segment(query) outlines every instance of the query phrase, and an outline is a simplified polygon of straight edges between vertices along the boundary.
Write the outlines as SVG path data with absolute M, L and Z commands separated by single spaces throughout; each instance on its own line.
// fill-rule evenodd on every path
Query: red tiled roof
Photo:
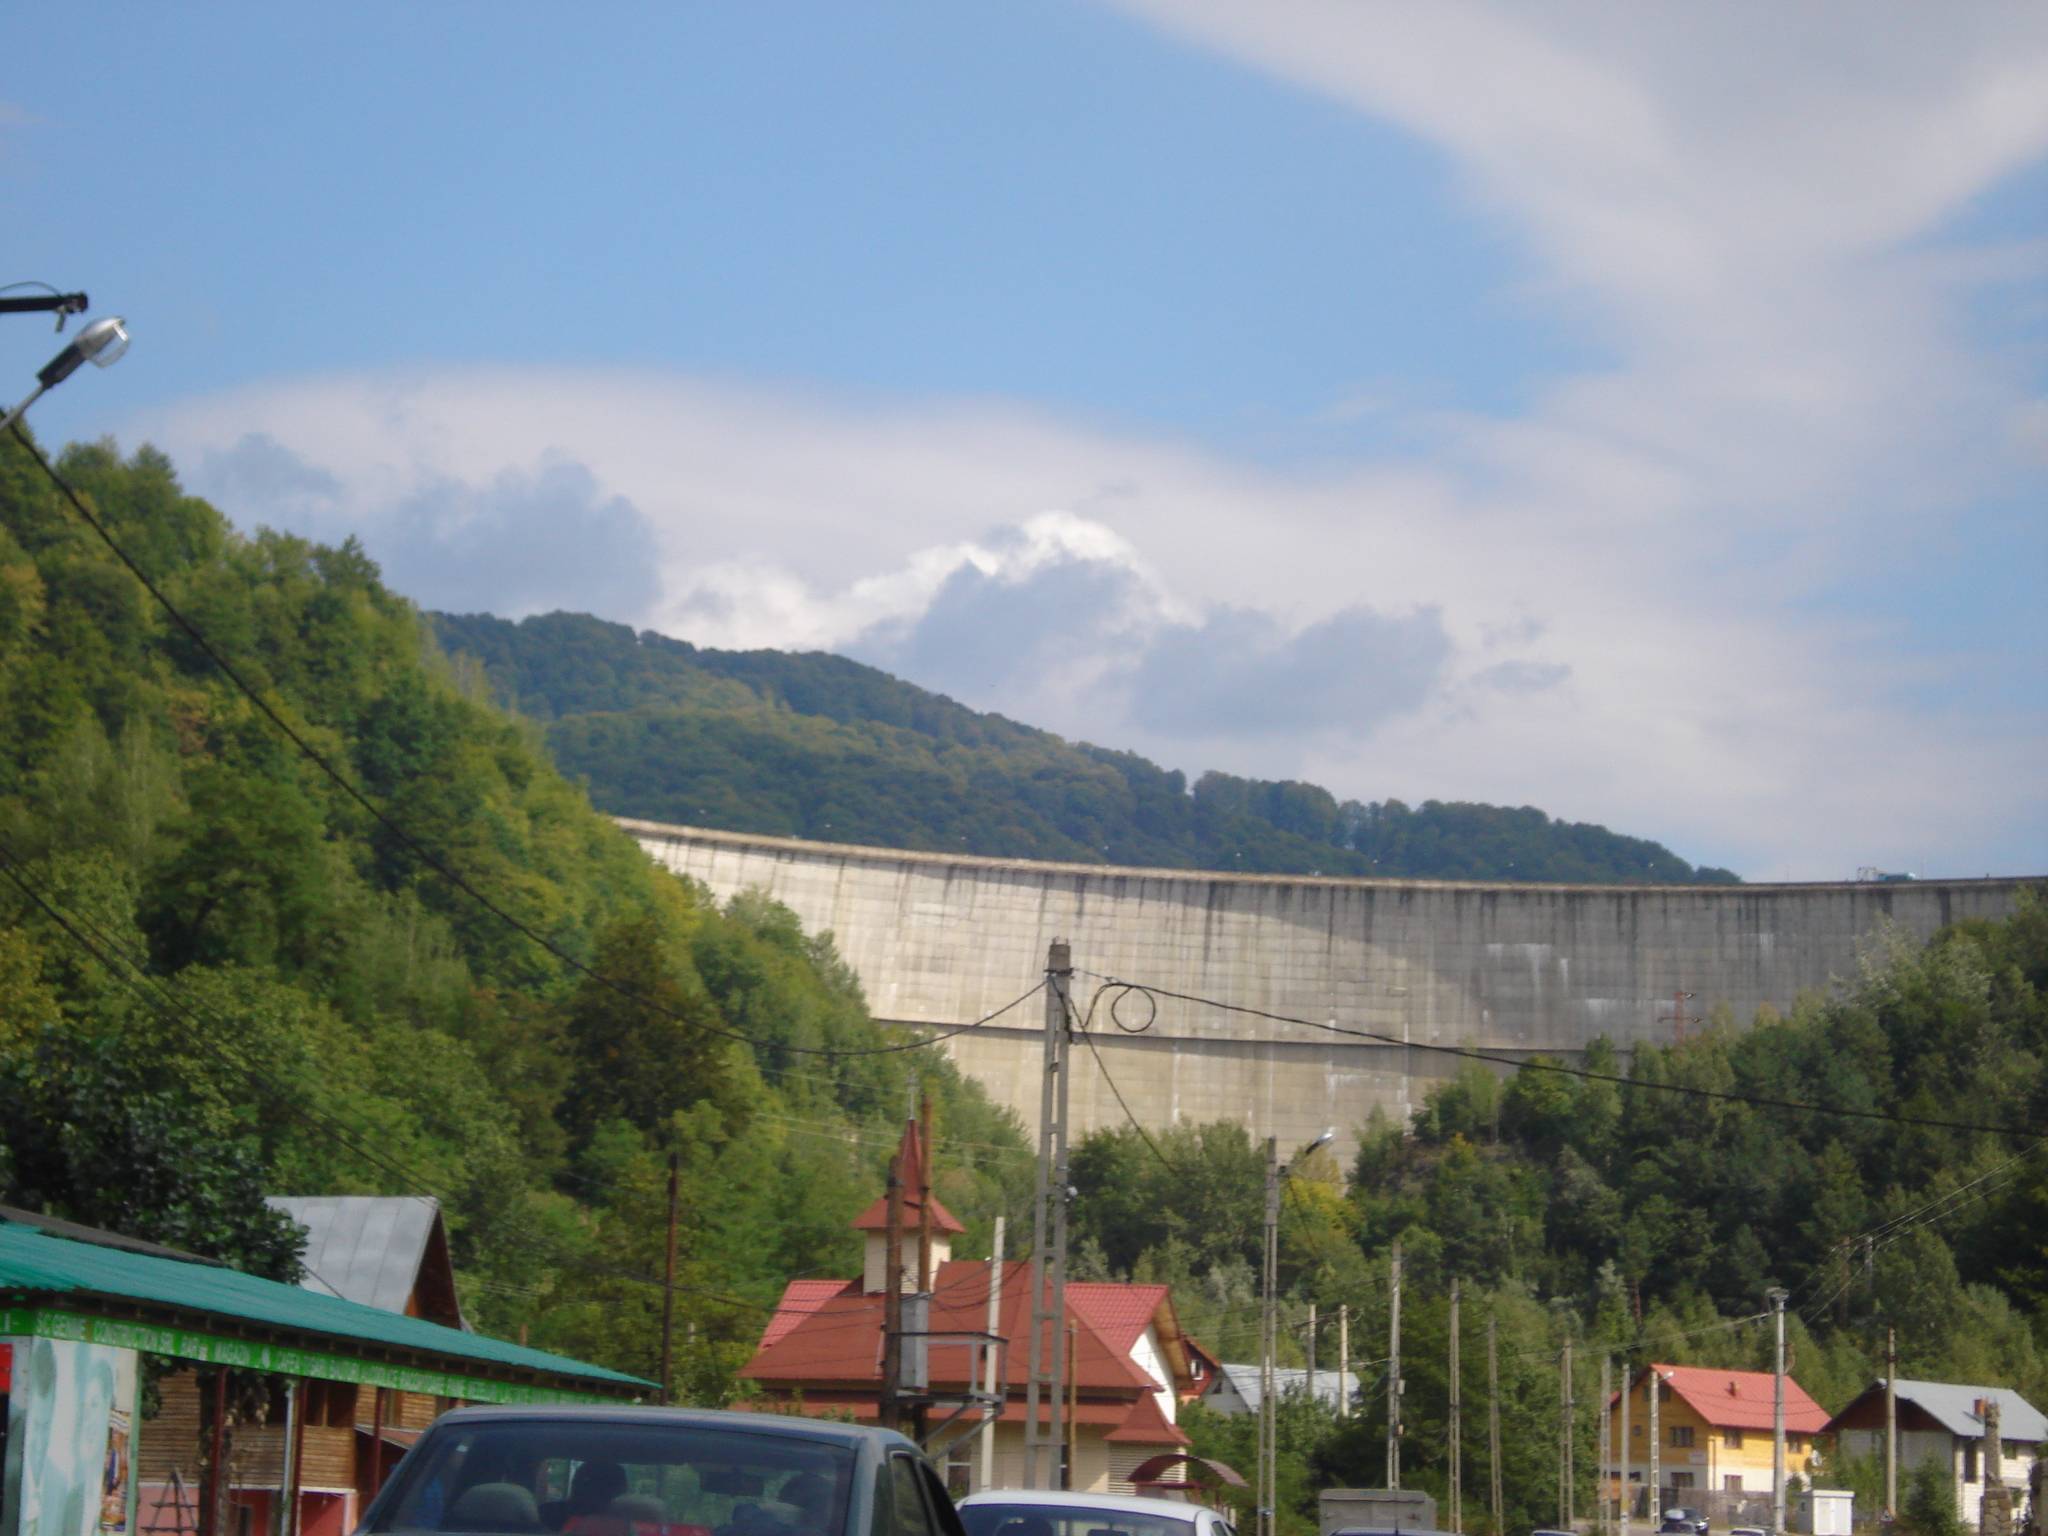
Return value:
M 773 1394 L 741 1405 L 747 1411 L 796 1414 L 800 1416 L 820 1417 L 852 1415 L 858 1421 L 873 1423 L 879 1419 L 879 1401 L 874 1395 L 806 1390 L 798 1397 L 785 1400 Z M 1064 1418 L 1066 1422 L 1095 1427 L 1113 1427 L 1127 1423 L 1137 1405 L 1133 1402 L 1082 1398 Z M 999 1422 L 1024 1423 L 1028 1406 L 1021 1396 L 1006 1401 Z M 1042 1400 L 1039 1412 L 1040 1423 L 1050 1422 L 1050 1403 Z M 1166 1444 L 1178 1431 L 1168 1424 L 1157 1440 Z M 1152 1443 L 1149 1436 L 1132 1437 L 1144 1443 Z
M 764 1329 L 760 1347 L 764 1348 L 776 1342 L 831 1298 L 850 1288 L 857 1288 L 857 1282 L 849 1280 L 824 1279 L 790 1281 L 777 1307 Z
M 784 1328 L 764 1331 L 762 1344 L 740 1374 L 769 1387 L 834 1385 L 855 1389 L 880 1382 L 884 1295 L 861 1293 L 855 1283 L 847 1282 Z M 1157 1383 L 1122 1350 L 1114 1348 L 1087 1314 L 1070 1299 L 1067 1314 L 1075 1322 L 1074 1377 L 1079 1392 L 1120 1396 L 1151 1391 Z M 984 1261 L 962 1260 L 941 1264 L 935 1279 L 930 1329 L 936 1334 L 980 1333 L 987 1329 L 989 1269 Z M 1017 1262 L 1004 1264 L 998 1330 L 1011 1344 L 1010 1380 L 1022 1382 L 1029 1335 L 1029 1264 Z M 964 1341 L 935 1338 L 929 1344 L 929 1371 L 934 1385 L 964 1385 L 975 1354 Z
M 1769 1431 L 1773 1428 L 1774 1377 L 1772 1373 L 1656 1364 L 1649 1368 L 1665 1378 L 1674 1393 L 1713 1427 Z M 1785 1427 L 1788 1433 L 1820 1434 L 1828 1422 L 1828 1414 L 1788 1375 L 1785 1382 Z
M 918 1192 L 923 1182 L 923 1157 L 921 1133 L 917 1121 L 907 1123 L 898 1154 L 902 1184 L 901 1219 L 906 1233 L 916 1233 L 920 1223 L 921 1203 Z M 888 1199 L 885 1191 L 852 1224 L 856 1230 L 885 1232 L 888 1224 Z M 965 1228 L 934 1194 L 932 1198 L 932 1220 L 934 1231 L 951 1235 L 964 1232 Z
M 1166 1444 L 1185 1446 L 1191 1443 L 1188 1437 L 1166 1418 L 1157 1404 L 1157 1393 L 1145 1393 L 1132 1407 L 1124 1422 L 1106 1436 L 1107 1441 L 1117 1443 Z
M 1169 1295 L 1168 1286 L 1161 1284 L 1125 1284 L 1101 1282 L 1069 1282 L 1066 1291 L 1070 1308 L 1092 1323 L 1111 1347 L 1127 1354 L 1135 1347 Z

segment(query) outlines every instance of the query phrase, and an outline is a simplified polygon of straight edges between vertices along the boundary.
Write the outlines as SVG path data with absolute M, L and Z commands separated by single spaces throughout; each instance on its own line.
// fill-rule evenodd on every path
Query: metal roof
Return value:
M 25 1226 L 0 1222 L 0 1299 L 96 1297 L 153 1305 L 240 1324 L 256 1324 L 301 1337 L 319 1335 L 326 1341 L 408 1351 L 438 1359 L 637 1388 L 651 1388 L 654 1384 L 609 1369 L 222 1268 L 183 1262 L 58 1238 Z
M 302 1261 L 308 1274 L 301 1284 L 357 1303 L 403 1313 L 415 1287 L 433 1230 L 441 1218 L 437 1200 L 422 1196 L 347 1196 L 309 1197 L 267 1196 L 266 1204 L 308 1229 Z
M 2000 1435 L 2005 1439 L 2026 1442 L 2048 1441 L 2048 1419 L 2017 1392 L 2009 1388 L 1899 1379 L 1895 1387 L 1898 1399 L 1918 1405 L 1952 1434 L 1968 1438 L 1981 1437 L 1985 1429 L 1976 1407 L 1981 1399 L 1996 1399 L 2000 1409 Z M 1882 1393 L 1881 1378 L 1871 1390 Z
M 1218 1383 L 1229 1386 L 1244 1402 L 1249 1413 L 1259 1412 L 1263 1394 L 1260 1365 L 1223 1363 L 1218 1366 Z M 1315 1372 L 1315 1398 L 1334 1408 L 1342 1397 L 1357 1398 L 1360 1379 L 1352 1372 L 1339 1373 L 1335 1368 Z M 1295 1395 L 1307 1395 L 1309 1374 L 1305 1368 L 1276 1367 L 1274 1372 L 1278 1391 L 1282 1398 Z M 1212 1385 L 1210 1393 L 1215 1394 L 1219 1387 Z

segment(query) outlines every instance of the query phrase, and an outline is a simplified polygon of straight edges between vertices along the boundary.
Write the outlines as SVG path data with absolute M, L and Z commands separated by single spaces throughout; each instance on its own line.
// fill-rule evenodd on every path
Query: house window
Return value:
M 1669 1443 L 1675 1448 L 1689 1448 L 1695 1444 L 1695 1432 L 1693 1426 L 1675 1425 L 1670 1430 Z
M 1679 1471 L 1671 1474 L 1672 1480 L 1672 1485 L 1675 1490 L 1689 1490 L 1695 1487 L 1695 1479 L 1694 1474 L 1688 1471 Z
M 1724 1492 L 1732 1494 L 1740 1494 L 1743 1490 L 1743 1481 L 1741 1475 L 1725 1475 L 1724 1480 Z
M 1788 1453 L 1801 1453 L 1805 1448 L 1803 1436 L 1795 1434 L 1787 1434 L 1787 1447 Z
M 1973 1440 L 1967 1440 L 1962 1443 L 1963 1455 L 1963 1481 L 1968 1482 L 1978 1482 L 1978 1443 Z
M 1723 1443 L 1725 1449 L 1741 1449 L 1744 1442 L 1743 1432 L 1739 1429 L 1726 1429 L 1723 1435 Z

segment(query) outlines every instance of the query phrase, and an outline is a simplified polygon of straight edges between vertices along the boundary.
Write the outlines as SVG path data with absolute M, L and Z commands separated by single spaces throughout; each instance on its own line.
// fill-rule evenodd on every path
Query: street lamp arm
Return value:
M 60 316 L 84 313 L 89 306 L 89 298 L 84 292 L 52 293 L 13 297 L 0 295 L 0 314 L 57 312 Z

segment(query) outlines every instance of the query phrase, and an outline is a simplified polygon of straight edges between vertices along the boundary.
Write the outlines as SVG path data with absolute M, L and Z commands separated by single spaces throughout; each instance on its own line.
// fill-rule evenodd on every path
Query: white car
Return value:
M 1167 1498 L 1038 1490 L 988 1490 L 958 1501 L 957 1510 L 968 1536 L 1236 1536 L 1227 1518 L 1208 1507 Z

